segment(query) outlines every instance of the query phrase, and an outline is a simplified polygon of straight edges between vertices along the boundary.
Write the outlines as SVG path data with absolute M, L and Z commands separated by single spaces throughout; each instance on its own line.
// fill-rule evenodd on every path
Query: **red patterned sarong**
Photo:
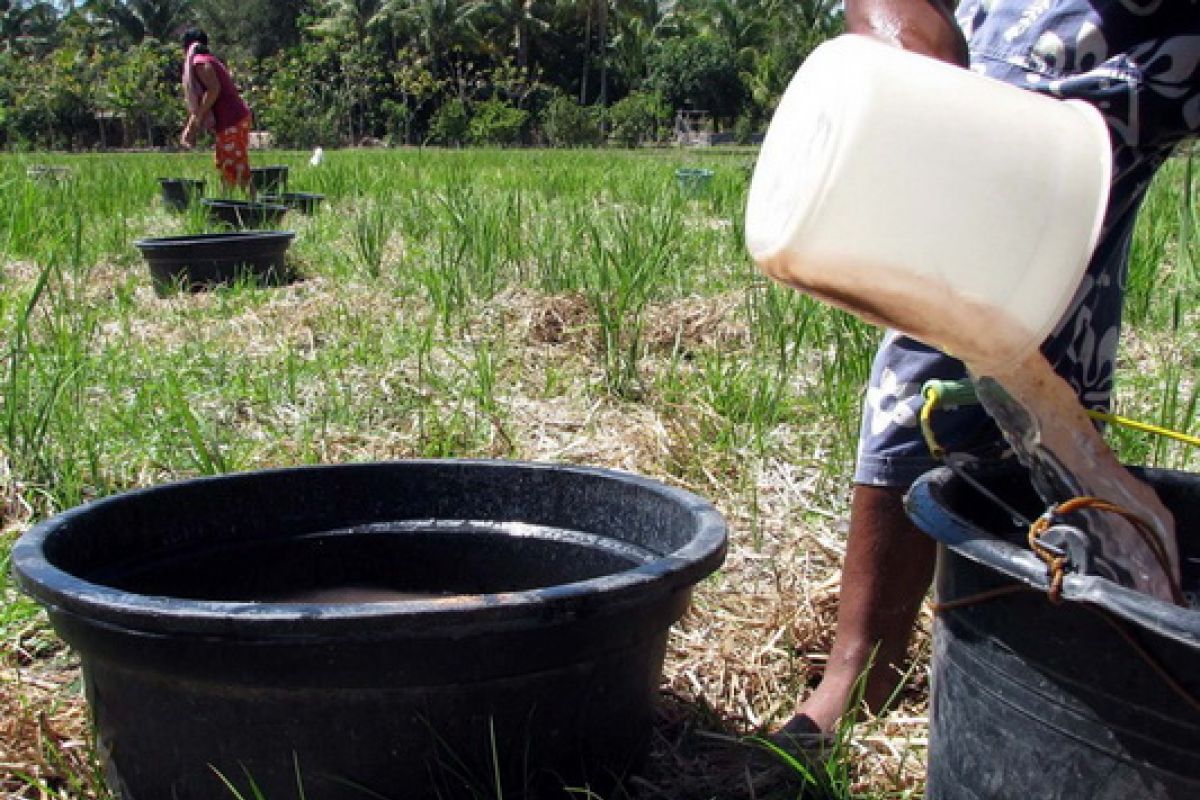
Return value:
M 248 189 L 250 185 L 250 170 L 248 154 L 251 125 L 251 116 L 247 116 L 235 125 L 216 131 L 215 165 L 221 173 L 223 182 L 227 188 L 239 188 Z

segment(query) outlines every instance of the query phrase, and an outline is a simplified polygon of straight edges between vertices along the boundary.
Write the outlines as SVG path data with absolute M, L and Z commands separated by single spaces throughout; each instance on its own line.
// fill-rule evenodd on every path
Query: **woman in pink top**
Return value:
M 192 27 L 183 34 L 182 43 L 186 53 L 183 71 L 183 86 L 188 108 L 188 119 L 181 136 L 181 143 L 186 149 L 194 146 L 197 133 L 201 129 L 209 131 L 215 136 L 215 162 L 226 188 L 241 188 L 253 195 L 248 154 L 252 114 L 234 84 L 226 66 L 209 52 L 207 33 Z

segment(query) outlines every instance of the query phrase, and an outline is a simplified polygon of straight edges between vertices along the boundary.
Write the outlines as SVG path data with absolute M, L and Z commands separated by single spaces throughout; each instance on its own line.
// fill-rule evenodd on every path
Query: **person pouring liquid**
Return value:
M 249 158 L 249 138 L 252 122 L 251 111 L 241 96 L 226 66 L 208 50 L 208 34 L 197 28 L 190 28 L 181 36 L 185 54 L 182 80 L 188 115 L 180 140 L 183 147 L 193 148 L 199 131 L 209 131 L 214 137 L 214 155 L 215 165 L 227 190 L 240 189 L 253 196 Z
M 1169 0 L 964 0 L 955 7 L 950 0 L 845 0 L 847 31 L 975 71 L 1020 88 L 1057 98 L 1082 100 L 1100 111 L 1108 130 L 1112 159 L 1111 182 L 1099 238 L 1083 278 L 1059 324 L 1041 346 L 1041 354 L 1087 409 L 1107 410 L 1111 397 L 1128 259 L 1136 215 L 1153 176 L 1177 144 L 1200 130 L 1200 15 L 1194 2 Z M 819 686 L 796 703 L 792 716 L 774 738 L 790 750 L 818 746 L 833 731 L 855 697 L 857 681 L 865 674 L 863 701 L 873 713 L 881 711 L 905 673 L 907 648 L 918 611 L 934 573 L 936 544 L 906 517 L 902 497 L 918 476 L 937 466 L 920 431 L 921 388 L 930 379 L 959 380 L 968 376 L 962 362 L 891 329 L 877 351 L 866 396 L 850 504 L 850 520 L 834 641 Z M 966 405 L 938 417 L 937 440 L 947 449 L 1001 465 L 1014 456 L 992 420 L 979 405 Z M 933 230 L 945 220 L 929 218 Z M 1022 205 L 1021 195 L 1004 199 Z M 973 144 L 986 149 L 986 139 Z

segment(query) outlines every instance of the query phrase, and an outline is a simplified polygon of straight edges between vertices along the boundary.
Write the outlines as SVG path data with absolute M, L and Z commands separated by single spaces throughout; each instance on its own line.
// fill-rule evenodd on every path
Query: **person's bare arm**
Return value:
M 204 117 L 212 108 L 220 95 L 221 89 L 220 81 L 212 65 L 208 62 L 196 63 L 193 69 L 195 75 L 203 86 L 204 90 L 197 113 L 189 116 L 180 140 L 185 147 L 191 147 L 194 143 L 196 134 Z
M 942 0 L 846 0 L 846 23 L 848 32 L 872 36 L 899 47 L 963 66 L 967 66 L 968 58 L 966 42 L 954 19 L 951 6 Z
M 209 112 L 215 104 L 221 92 L 221 85 L 215 70 L 209 62 L 202 62 L 195 65 L 194 71 L 200 82 L 204 87 L 204 92 L 197 115 L 197 122 Z

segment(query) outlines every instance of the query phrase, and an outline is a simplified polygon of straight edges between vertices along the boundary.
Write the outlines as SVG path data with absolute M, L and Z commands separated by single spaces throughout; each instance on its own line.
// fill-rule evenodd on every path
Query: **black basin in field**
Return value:
M 182 211 L 203 196 L 205 184 L 204 180 L 181 178 L 159 178 L 161 195 L 164 206 L 175 211 Z
M 265 195 L 258 198 L 262 203 L 278 204 L 285 205 L 306 214 L 313 214 L 324 199 L 322 194 L 295 192 L 276 195 Z
M 127 800 L 205 800 L 227 796 L 217 773 L 231 780 L 244 797 L 427 800 L 611 797 L 607 790 L 645 757 L 669 628 L 687 610 L 693 586 L 722 563 L 726 544 L 725 525 L 711 504 L 691 494 L 629 473 L 586 467 L 506 461 L 416 460 L 269 470 L 184 481 L 93 501 L 36 526 L 14 546 L 11 561 L 20 586 L 46 607 L 56 631 L 79 653 L 98 740 L 110 780 Z
M 200 202 L 206 209 L 210 219 L 235 228 L 252 228 L 271 227 L 279 223 L 289 208 L 285 205 L 248 201 L 230 200 L 204 199 Z
M 288 165 L 271 165 L 269 166 L 251 168 L 251 184 L 257 194 L 277 194 L 282 192 L 286 189 L 288 178 Z
M 156 289 L 162 293 L 177 288 L 192 290 L 232 282 L 240 278 L 252 278 L 268 284 L 282 283 L 289 277 L 285 254 L 295 235 L 293 231 L 241 231 L 141 239 L 134 243 L 146 260 Z
M 1176 606 L 1075 567 L 1086 545 L 1069 544 L 1070 559 L 1059 602 L 1050 602 L 1048 568 L 1027 546 L 1028 523 L 1015 524 L 1010 508 L 1033 520 L 1046 509 L 1027 478 L 970 480 L 942 467 L 916 481 L 907 498 L 908 513 L 921 528 L 940 542 L 935 598 L 946 606 L 935 618 L 931 667 L 931 704 L 926 797 L 932 800 L 987 798 L 991 800 L 1124 800 L 1128 798 L 1191 800 L 1200 797 L 1200 721 L 1194 699 L 1200 696 L 1200 608 Z M 1174 516 L 1184 592 L 1200 593 L 1200 475 L 1166 470 L 1133 468 L 1132 473 L 1149 484 Z M 1003 507 L 974 488 L 981 481 Z M 1070 515 L 1063 515 L 1056 528 L 1078 524 Z

